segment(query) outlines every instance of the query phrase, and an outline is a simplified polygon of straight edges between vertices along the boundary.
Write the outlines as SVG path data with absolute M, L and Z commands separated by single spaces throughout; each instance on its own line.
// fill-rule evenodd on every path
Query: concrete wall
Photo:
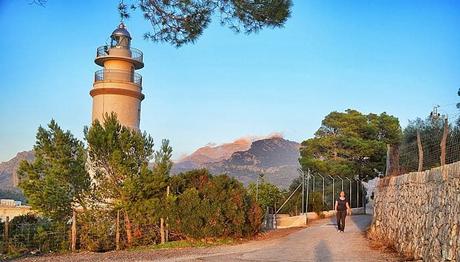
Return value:
M 416 259 L 422 259 L 426 261 L 460 261 L 460 239 L 459 235 L 460 225 L 460 161 L 443 167 L 420 172 L 415 172 L 399 176 L 381 179 L 375 192 L 374 217 L 369 233 L 370 236 L 392 246 L 401 253 Z
M 278 214 L 276 218 L 277 226 L 277 228 L 281 229 L 284 228 L 299 227 L 307 225 L 306 224 L 306 215 L 304 214 L 296 216 L 290 216 L 287 214 Z M 308 212 L 307 214 L 309 221 L 320 219 L 320 217 L 314 212 Z M 329 210 L 331 211 L 324 211 L 323 213 L 325 218 L 331 217 L 335 216 L 335 211 L 333 210 Z M 364 209 L 360 208 L 352 208 L 352 214 L 362 214 Z
M 5 221 L 7 216 L 8 217 L 9 217 L 10 222 L 14 217 L 28 214 L 29 213 L 33 213 L 33 212 L 29 206 L 15 206 L 17 207 L 11 206 L 0 206 L 0 219 L 1 221 Z

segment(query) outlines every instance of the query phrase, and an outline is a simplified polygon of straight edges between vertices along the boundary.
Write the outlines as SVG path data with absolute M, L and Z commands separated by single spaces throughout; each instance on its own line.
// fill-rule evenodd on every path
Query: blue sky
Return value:
M 427 116 L 435 104 L 444 112 L 455 118 L 458 114 L 455 105 L 460 99 L 456 94 L 460 84 L 460 1 L 322 1 L 294 1 L 292 16 L 283 29 L 267 29 L 252 35 L 236 34 L 214 21 L 195 44 L 178 49 L 167 44 L 152 43 L 142 39 L 143 33 L 149 30 L 149 23 L 136 14 L 126 23 L 133 38 L 133 46 L 144 51 L 145 68 L 138 72 L 143 75 L 143 85 L 146 98 L 142 103 L 141 128 L 151 134 L 159 146 L 162 137 L 170 139 L 176 158 L 206 144 L 229 142 L 244 136 L 259 136 L 281 131 L 287 139 L 301 141 L 313 136 L 324 116 L 333 110 L 342 111 L 350 107 L 366 113 L 386 112 L 398 117 L 404 127 L 409 119 Z M 118 1 L 73 1 L 49 0 L 45 8 L 28 4 L 29 0 L 0 0 L 0 22 L 2 29 L 0 44 L 0 92 L 0 162 L 8 160 L 19 151 L 31 149 L 35 141 L 35 133 L 39 125 L 46 125 L 53 117 L 64 128 L 82 139 L 83 127 L 91 122 L 91 98 L 88 93 L 92 87 L 94 71 L 100 68 L 93 63 L 97 47 L 104 44 L 119 22 L 116 6 Z

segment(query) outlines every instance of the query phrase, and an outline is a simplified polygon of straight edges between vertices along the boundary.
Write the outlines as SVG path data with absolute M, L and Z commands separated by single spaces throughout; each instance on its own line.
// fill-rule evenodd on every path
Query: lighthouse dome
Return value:
M 130 33 L 128 32 L 124 23 L 120 23 L 120 24 L 112 33 L 112 38 L 117 37 L 129 37 L 127 38 L 131 39 Z
M 120 23 L 120 24 L 117 29 L 114 30 L 111 36 L 111 47 L 122 48 L 129 49 L 130 45 L 131 37 L 124 24 L 125 23 Z

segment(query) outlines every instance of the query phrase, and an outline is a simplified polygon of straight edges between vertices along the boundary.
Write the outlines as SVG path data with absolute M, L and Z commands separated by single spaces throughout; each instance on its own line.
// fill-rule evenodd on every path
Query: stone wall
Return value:
M 426 261 L 460 261 L 460 239 L 459 235 L 460 225 L 460 161 L 440 168 L 436 168 L 422 172 L 415 172 L 403 175 L 381 179 L 375 193 L 374 218 L 369 232 L 369 236 L 392 246 L 399 252 L 415 259 L 422 259 Z

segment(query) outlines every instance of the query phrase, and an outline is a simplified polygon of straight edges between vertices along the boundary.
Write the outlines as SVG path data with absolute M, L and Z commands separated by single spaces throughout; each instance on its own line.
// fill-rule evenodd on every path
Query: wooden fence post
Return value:
M 386 162 L 386 165 L 385 176 L 388 176 L 389 174 L 391 161 L 390 160 L 390 153 L 391 147 L 390 149 L 390 144 L 387 144 Z
M 399 175 L 400 170 L 399 161 L 399 146 L 397 145 L 393 145 L 387 144 L 387 166 L 385 174 L 385 176 L 390 176 Z
M 120 250 L 120 210 L 117 210 L 116 227 L 116 250 Z
M 160 230 L 161 244 L 164 244 L 165 242 L 165 233 L 164 222 L 164 218 L 160 218 Z
M 76 251 L 76 245 L 77 235 L 76 218 L 76 212 L 74 208 L 73 210 L 72 219 L 71 236 L 71 251 L 74 252 Z
M 423 165 L 424 157 L 422 144 L 419 130 L 417 130 L 417 136 L 418 154 L 418 172 L 419 172 L 423 171 Z
M 444 166 L 446 163 L 446 146 L 448 131 L 448 119 L 446 115 L 444 123 L 444 127 L 443 134 L 440 146 L 441 148 L 441 154 L 440 156 L 441 166 Z
M 169 242 L 169 229 L 168 216 L 166 219 L 166 224 L 165 237 L 165 241 L 168 242 Z M 167 197 L 169 196 L 170 190 L 170 186 L 167 186 Z
M 4 249 L 5 253 L 9 253 L 9 216 L 7 216 L 5 221 L 4 228 Z

